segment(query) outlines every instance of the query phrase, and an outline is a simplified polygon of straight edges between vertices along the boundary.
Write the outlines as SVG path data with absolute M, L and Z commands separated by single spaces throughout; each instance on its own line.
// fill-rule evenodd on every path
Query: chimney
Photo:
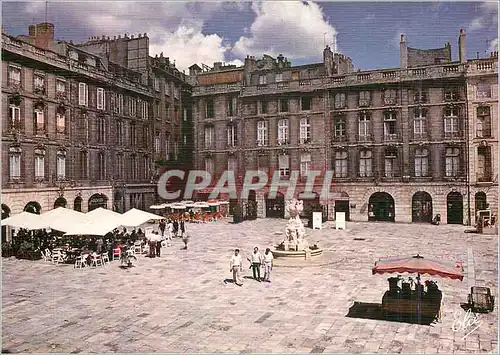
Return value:
M 400 39 L 400 68 L 402 69 L 406 69 L 407 67 L 407 59 L 408 61 L 407 47 L 406 40 L 404 34 L 401 34 Z
M 460 29 L 460 33 L 458 43 L 459 60 L 461 63 L 465 63 L 467 61 L 466 52 L 466 34 L 464 29 Z
M 35 37 L 36 35 L 36 26 L 34 25 L 29 25 L 29 36 L 31 37 Z
M 29 25 L 29 35 L 35 39 L 35 46 L 45 49 L 48 49 L 50 44 L 54 41 L 54 25 L 51 23 L 42 23 L 35 25 Z
M 331 50 L 330 46 L 327 45 L 324 50 L 323 53 L 323 60 L 325 68 L 326 74 L 328 76 L 333 76 L 334 72 L 334 56 L 332 51 Z
M 216 71 L 221 69 L 222 65 L 222 62 L 214 62 L 213 67 L 215 71 L 216 69 Z

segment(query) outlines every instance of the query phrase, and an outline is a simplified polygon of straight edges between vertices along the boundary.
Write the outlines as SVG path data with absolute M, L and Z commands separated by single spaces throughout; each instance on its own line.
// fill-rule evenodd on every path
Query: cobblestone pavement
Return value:
M 375 223 L 347 223 L 347 231 L 336 231 L 328 223 L 323 230 L 307 230 L 309 242 L 318 242 L 327 252 L 324 257 L 335 261 L 328 265 L 298 268 L 274 267 L 271 283 L 260 283 L 246 278 L 242 288 L 223 281 L 232 277 L 229 271 L 229 260 L 235 247 L 239 247 L 246 258 L 255 244 L 263 248 L 278 242 L 286 224 L 285 220 L 260 219 L 234 225 L 224 221 L 203 225 L 186 225 L 191 236 L 189 250 L 181 250 L 182 241 L 175 238 L 173 247 L 163 249 L 161 258 L 152 259 L 141 257 L 130 270 L 119 269 L 118 261 L 96 269 L 74 269 L 70 266 L 3 258 L 2 323 L 3 350 L 13 352 L 235 352 L 300 352 L 453 353 L 497 352 L 497 305 L 494 313 L 479 315 L 480 327 L 464 339 L 465 331 L 452 331 L 455 312 L 466 314 L 460 307 L 460 302 L 466 302 L 470 281 L 467 275 L 474 276 L 476 286 L 489 286 L 496 295 L 497 283 L 497 236 L 465 234 L 463 226 Z M 376 259 L 383 257 L 417 254 L 450 261 L 462 261 L 466 267 L 464 281 L 436 279 L 445 295 L 445 305 L 442 320 L 429 326 L 383 320 L 346 317 L 353 302 L 380 303 L 384 291 L 388 288 L 387 275 L 371 275 L 371 268 Z M 252 271 L 244 267 L 244 276 L 250 276 Z

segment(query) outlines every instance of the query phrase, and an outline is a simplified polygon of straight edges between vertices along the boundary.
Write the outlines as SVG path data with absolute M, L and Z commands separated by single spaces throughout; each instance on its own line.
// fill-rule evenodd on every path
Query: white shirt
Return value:
M 272 262 L 273 258 L 273 256 L 272 252 L 270 252 L 267 254 L 265 253 L 263 254 L 264 262 L 268 263 Z
M 255 252 L 251 254 L 251 262 L 254 263 L 260 263 L 261 261 L 261 256 L 260 252 L 255 253 Z
M 240 254 L 236 255 L 238 256 L 234 255 L 231 258 L 230 264 L 232 266 L 230 267 L 235 266 L 241 266 L 242 264 L 242 259 Z

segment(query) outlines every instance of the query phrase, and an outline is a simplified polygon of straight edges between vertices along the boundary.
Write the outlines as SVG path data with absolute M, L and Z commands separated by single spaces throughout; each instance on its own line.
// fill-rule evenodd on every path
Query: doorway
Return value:
M 385 192 L 377 192 L 372 195 L 369 199 L 368 216 L 368 221 L 376 221 L 395 222 L 395 212 L 394 201 L 393 197 L 389 194 Z
M 450 192 L 447 196 L 447 224 L 463 224 L 463 198 L 461 192 Z
M 335 212 L 344 212 L 345 214 L 345 219 L 346 221 L 350 221 L 350 209 L 349 196 L 346 192 L 342 192 L 340 198 L 337 200 L 335 200 Z
M 412 202 L 412 222 L 421 222 L 432 223 L 432 199 L 429 193 L 423 191 L 419 191 L 413 195 Z
M 284 208 L 285 206 L 284 195 L 278 192 L 275 198 L 273 199 L 269 199 L 267 194 L 266 197 L 266 201 L 265 199 L 266 207 L 266 217 L 271 218 L 284 218 Z

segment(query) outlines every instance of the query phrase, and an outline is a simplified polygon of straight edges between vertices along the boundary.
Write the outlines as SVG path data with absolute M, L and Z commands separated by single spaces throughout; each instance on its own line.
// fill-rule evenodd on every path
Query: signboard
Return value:
M 346 229 L 345 212 L 336 212 L 335 217 L 335 228 L 338 229 Z
M 322 212 L 313 212 L 313 229 L 322 229 Z

